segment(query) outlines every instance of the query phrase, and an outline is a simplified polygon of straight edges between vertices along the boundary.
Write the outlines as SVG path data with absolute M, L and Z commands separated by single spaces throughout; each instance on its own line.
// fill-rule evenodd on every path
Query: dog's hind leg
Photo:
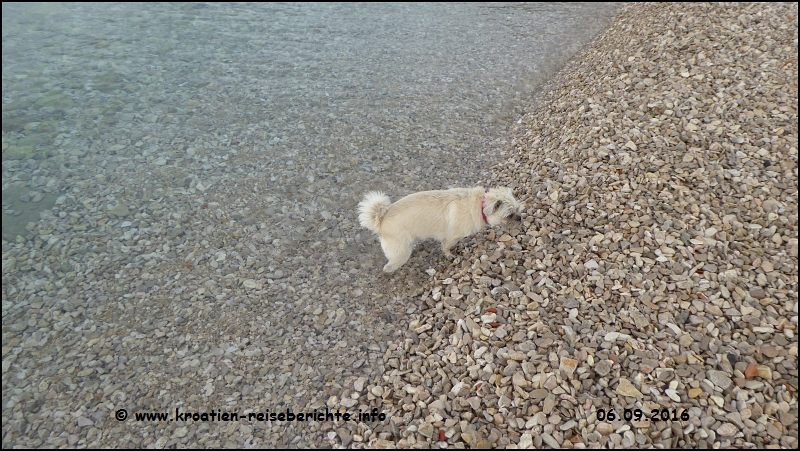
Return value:
M 452 259 L 454 258 L 453 254 L 449 251 L 453 246 L 458 240 L 459 239 L 449 239 L 445 238 L 441 243 L 442 251 L 447 258 Z
M 389 262 L 384 266 L 383 271 L 387 273 L 392 273 L 409 260 L 412 251 L 412 247 L 410 243 L 400 243 L 393 241 L 386 240 L 381 237 L 381 246 Z

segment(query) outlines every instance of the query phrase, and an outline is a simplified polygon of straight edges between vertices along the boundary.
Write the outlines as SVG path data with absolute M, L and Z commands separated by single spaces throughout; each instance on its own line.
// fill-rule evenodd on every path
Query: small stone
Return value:
M 765 365 L 759 365 L 755 368 L 757 368 L 757 373 L 759 377 L 765 380 L 772 380 L 773 376 L 771 368 Z
M 344 428 L 339 428 L 336 432 L 337 434 L 340 438 L 343 446 L 347 447 L 352 441 L 352 435 Z
M 527 433 L 525 433 L 520 436 L 520 439 L 517 445 L 518 450 L 519 449 L 531 449 L 535 446 L 533 446 L 533 442 L 531 434 Z
M 570 376 L 574 373 L 578 365 L 578 360 L 572 359 L 573 358 L 562 357 L 559 369 L 566 372 L 567 375 Z
M 730 387 L 732 383 L 732 379 L 725 373 L 721 371 L 714 370 L 710 370 L 706 372 L 708 379 L 716 386 L 721 388 L 724 390 Z
M 761 352 L 766 356 L 770 358 L 774 358 L 778 356 L 780 352 L 780 351 L 777 347 L 773 346 L 766 346 L 761 348 L 760 347 Z
M 467 445 L 471 448 L 482 449 L 486 449 L 489 447 L 489 443 L 480 433 L 474 432 L 465 432 L 461 434 L 461 437 Z
M 119 203 L 121 204 L 118 204 L 114 207 L 108 210 L 108 212 L 109 216 L 114 217 L 123 217 L 128 215 L 129 211 L 128 207 L 123 204 Z
M 540 401 L 545 398 L 550 394 L 550 391 L 546 389 L 542 388 L 541 389 L 537 389 L 532 391 L 530 394 L 531 398 L 532 398 L 536 401 Z
M 639 398 L 644 396 L 639 390 L 635 388 L 631 382 L 624 378 L 620 378 L 616 393 L 625 396 L 635 397 Z
M 444 403 L 441 399 L 437 399 L 429 404 L 428 403 L 428 408 L 432 410 L 433 409 L 437 409 L 440 411 L 445 411 L 446 407 Z
M 701 388 L 691 388 L 690 390 L 689 388 L 688 394 L 689 398 L 694 399 L 698 397 L 703 391 Z
M 665 394 L 671 399 L 676 402 L 680 402 L 681 400 L 680 396 L 679 395 L 676 390 L 667 389 L 666 391 L 665 389 Z
M 766 297 L 767 295 L 766 291 L 763 288 L 756 286 L 749 288 L 749 292 L 752 297 L 758 299 L 762 299 Z
M 472 335 L 473 339 L 479 339 L 482 333 L 480 327 L 469 317 L 465 317 L 465 321 L 467 328 Z
M 433 327 L 430 323 L 427 323 L 420 326 L 413 330 L 418 334 L 420 334 L 429 330 Z
M 365 377 L 359 377 L 354 383 L 354 388 L 356 392 L 361 392 L 363 389 L 366 379 Z
M 475 442 L 476 444 L 476 439 L 474 434 L 469 432 L 463 432 L 461 435 L 462 440 L 470 447 L 474 447 Z
M 734 424 L 730 423 L 724 423 L 718 427 L 716 431 L 717 434 L 723 436 L 727 437 L 734 436 L 739 430 Z
M 551 435 L 547 433 L 542 433 L 541 436 L 542 440 L 549 446 L 553 448 L 561 448 L 561 444 Z
M 608 375 L 612 368 L 612 362 L 609 360 L 602 360 L 597 363 L 594 367 L 595 372 L 599 375 L 604 377 Z
M 553 394 L 549 394 L 544 401 L 543 410 L 542 410 L 545 414 L 550 415 L 552 412 L 556 404 L 555 396 Z
M 775 423 L 769 424 L 767 426 L 767 433 L 772 437 L 776 439 L 780 439 L 783 435 L 782 431 L 782 427 L 778 427 L 778 426 L 782 426 L 780 423 L 776 422 Z
M 793 424 L 797 422 L 796 410 L 793 412 L 789 411 L 785 412 L 781 411 L 779 414 L 780 420 L 783 424 Z
M 615 431 L 613 426 L 609 423 L 605 422 L 598 423 L 596 428 L 599 433 L 604 436 L 607 436 L 611 434 Z
M 507 336 L 507 332 L 503 326 L 502 326 L 494 330 L 494 336 L 499 339 L 503 339 Z
M 780 407 L 778 403 L 774 402 L 768 402 L 764 407 L 764 413 L 767 415 L 772 415 L 779 411 Z
M 562 431 L 566 431 L 573 428 L 577 426 L 577 422 L 574 420 L 570 420 L 558 427 Z
M 434 427 L 432 424 L 428 423 L 424 423 L 423 425 L 418 428 L 418 432 L 427 438 L 431 438 L 433 435 L 434 431 Z
M 513 374 L 512 381 L 513 385 L 520 388 L 524 388 L 527 387 L 528 383 L 526 379 L 525 378 L 523 373 L 519 371 L 517 371 Z
M 746 368 L 744 372 L 745 377 L 749 379 L 758 376 L 758 371 L 757 367 L 753 364 L 749 363 Z
M 558 382 L 555 376 L 549 376 L 543 386 L 546 389 L 552 391 L 558 386 Z
M 79 417 L 77 421 L 77 425 L 81 427 L 92 426 L 94 425 L 94 421 L 91 420 L 85 417 L 81 416 L 82 417 Z

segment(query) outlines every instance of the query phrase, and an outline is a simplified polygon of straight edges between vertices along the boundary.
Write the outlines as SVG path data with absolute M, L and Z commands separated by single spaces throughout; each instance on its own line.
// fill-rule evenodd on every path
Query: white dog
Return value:
M 382 248 L 388 260 L 382 271 L 390 273 L 402 266 L 409 258 L 416 241 L 432 238 L 441 241 L 442 251 L 449 258 L 453 257 L 449 249 L 460 239 L 475 234 L 486 226 L 494 226 L 512 221 L 520 221 L 521 203 L 514 198 L 510 188 L 492 188 L 474 187 L 420 192 L 409 195 L 392 204 L 389 198 L 381 192 L 369 192 L 358 206 L 360 224 L 379 235 Z

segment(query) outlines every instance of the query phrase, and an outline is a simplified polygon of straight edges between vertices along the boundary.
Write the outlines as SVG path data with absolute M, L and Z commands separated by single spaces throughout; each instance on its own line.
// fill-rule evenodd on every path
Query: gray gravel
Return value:
M 494 183 L 514 186 L 529 208 L 519 229 L 486 232 L 463 252 L 461 261 L 434 275 L 433 287 L 420 296 L 427 306 L 410 324 L 408 333 L 386 354 L 389 370 L 378 383 L 384 398 L 375 405 L 392 406 L 402 439 L 392 442 L 400 448 L 435 445 L 423 430 L 443 430 L 448 446 L 493 447 L 608 447 L 795 448 L 797 444 L 797 230 L 797 4 L 639 4 L 630 6 L 569 67 L 557 75 L 517 127 L 512 143 L 517 153 L 494 168 Z M 642 409 L 644 418 L 625 420 L 625 409 Z M 670 421 L 650 421 L 653 409 L 660 419 L 665 408 Z M 602 417 L 614 408 L 614 422 Z M 685 412 L 688 418 L 671 420 Z
M 311 57 L 277 51 L 261 61 L 258 51 L 273 47 L 236 41 L 259 17 L 227 6 L 108 7 L 118 15 L 92 36 L 74 26 L 77 53 L 61 53 L 54 43 L 51 60 L 38 62 L 33 44 L 7 32 L 8 7 L 4 6 L 3 206 L 13 218 L 16 205 L 53 202 L 20 236 L 3 241 L 3 445 L 9 447 L 98 446 L 491 447 L 797 447 L 797 4 L 631 4 L 533 100 L 477 88 L 492 79 L 504 90 L 525 72 L 442 83 L 446 68 L 396 72 L 366 95 L 354 95 L 372 77 L 356 78 L 328 93 L 315 76 L 284 87 L 258 85 L 287 74 L 296 59 L 300 73 L 326 73 Z M 422 243 L 397 275 L 380 275 L 383 257 L 375 237 L 357 226 L 355 206 L 366 189 L 382 189 L 397 197 L 415 190 L 479 183 L 511 186 L 528 207 L 519 228 L 487 230 L 456 245 L 454 262 L 443 259 L 435 243 Z M 326 406 L 354 411 L 378 408 L 388 419 L 378 422 L 116 422 L 114 411 L 305 409 Z M 155 17 L 178 14 L 171 34 L 216 31 L 204 54 L 177 45 L 187 40 L 140 34 L 142 40 L 119 40 L 119 26 L 147 30 Z M 361 70 L 379 59 L 361 44 L 385 26 L 367 21 L 363 32 L 332 43 Z M 519 17 L 492 9 L 481 37 L 521 59 L 538 50 L 522 32 L 517 48 L 494 33 L 501 17 Z M 420 111 L 389 88 L 405 75 L 419 88 L 414 98 L 458 100 Z M 504 129 L 502 114 L 514 115 L 497 100 L 527 105 L 512 129 Z M 90 89 L 68 77 L 77 67 L 98 71 Z M 276 27 L 307 20 L 300 14 L 269 10 Z M 652 409 L 688 414 L 687 420 L 649 421 Z M 449 29 L 430 16 L 442 39 L 464 19 L 458 11 Z M 21 27 L 53 38 L 35 21 L 17 15 Z M 296 44 L 314 55 L 314 26 Z M 621 418 L 626 408 L 644 411 L 642 421 Z M 293 106 L 279 112 L 268 107 L 280 97 Z M 601 409 L 618 414 L 613 422 L 597 418 Z M 487 51 L 478 61 L 508 61 Z M 70 11 L 47 12 L 52 20 L 70 17 Z M 14 64 L 34 64 L 36 70 L 22 74 Z M 91 64 L 112 51 L 113 61 Z M 482 163 L 501 162 L 483 172 Z

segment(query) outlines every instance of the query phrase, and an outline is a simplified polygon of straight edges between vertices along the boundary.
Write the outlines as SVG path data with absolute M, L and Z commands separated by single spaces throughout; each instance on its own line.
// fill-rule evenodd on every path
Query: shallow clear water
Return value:
M 265 181 L 277 190 L 290 191 L 306 186 L 355 194 L 367 185 L 396 192 L 475 182 L 485 161 L 495 161 L 503 147 L 504 129 L 528 107 L 533 91 L 617 13 L 617 4 L 351 4 L 188 4 L 3 4 L 3 143 L 4 183 L 3 235 L 6 240 L 25 233 L 25 224 L 53 205 L 57 194 L 68 189 L 67 180 L 94 180 L 100 165 L 123 166 L 139 157 L 163 154 L 180 162 L 173 150 L 213 143 L 239 145 L 239 155 L 257 155 L 262 163 L 283 168 Z M 19 202 L 21 190 L 6 190 L 14 184 L 46 195 L 38 202 Z M 64 166 L 87 164 L 80 173 L 63 174 Z

